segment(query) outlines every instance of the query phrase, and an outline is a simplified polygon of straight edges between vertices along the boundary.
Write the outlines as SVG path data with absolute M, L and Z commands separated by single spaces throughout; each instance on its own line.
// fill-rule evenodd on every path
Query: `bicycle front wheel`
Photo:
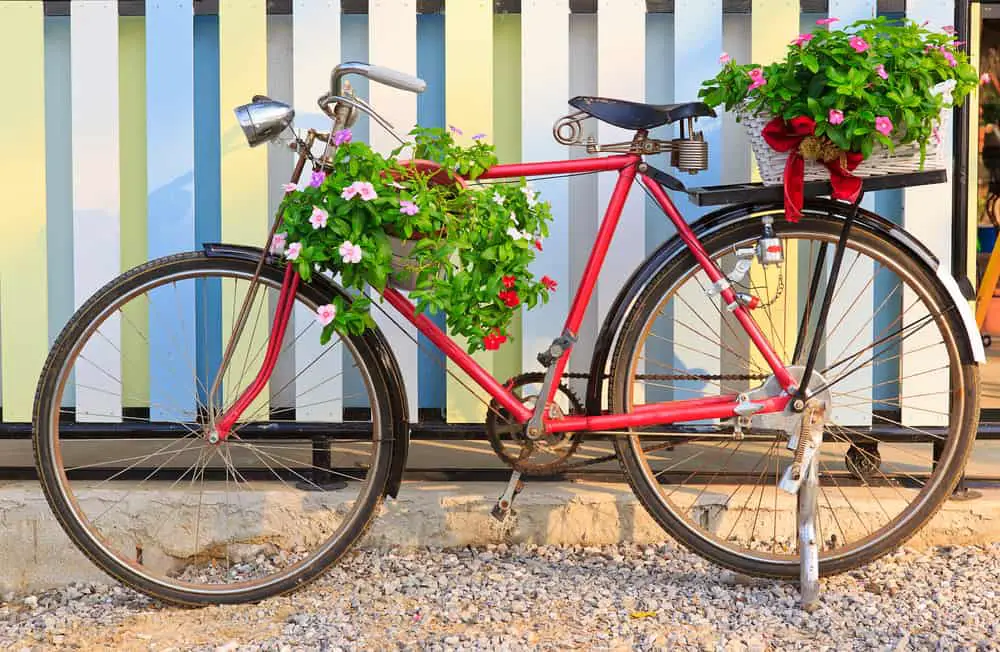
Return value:
M 257 267 L 255 262 L 195 252 L 155 260 L 122 275 L 98 291 L 75 314 L 55 342 L 38 385 L 34 415 L 34 451 L 43 490 L 59 522 L 77 547 L 109 575 L 144 593 L 169 602 L 192 605 L 254 601 L 296 589 L 315 579 L 362 535 L 378 511 L 390 470 L 392 435 L 387 374 L 369 335 L 334 339 L 320 347 L 316 308 L 332 300 L 314 286 L 301 285 L 275 370 L 267 387 L 245 412 L 227 439 L 215 443 L 210 436 L 214 419 L 232 404 L 262 365 L 283 271 L 265 265 L 246 325 L 217 394 L 209 400 L 214 378 Z
M 919 531 L 954 490 L 974 440 L 978 419 L 978 366 L 961 358 L 968 337 L 954 303 L 929 268 L 894 240 L 859 222 L 851 230 L 824 333 L 815 333 L 816 314 L 843 221 L 818 210 L 807 210 L 797 224 L 772 211 L 774 226 L 784 245 L 784 263 L 763 267 L 757 259 L 736 290 L 760 300 L 750 313 L 791 373 L 801 373 L 812 337 L 823 342 L 810 388 L 829 402 L 819 464 L 820 573 L 829 575 L 855 568 L 891 551 Z M 776 416 L 758 415 L 738 434 L 729 419 L 647 427 L 615 441 L 621 465 L 636 494 L 655 521 L 692 550 L 721 565 L 752 575 L 792 578 L 799 576 L 795 497 L 776 486 L 794 454 L 787 445 L 801 415 L 790 413 Z M 705 292 L 712 284 L 686 249 L 662 269 L 637 299 L 623 326 L 612 362 L 610 404 L 614 411 L 630 412 L 641 404 L 752 391 L 765 385 L 772 373 L 732 313 Z M 725 273 L 734 268 L 737 252 L 754 246 L 762 231 L 761 212 L 706 237 L 705 249 Z

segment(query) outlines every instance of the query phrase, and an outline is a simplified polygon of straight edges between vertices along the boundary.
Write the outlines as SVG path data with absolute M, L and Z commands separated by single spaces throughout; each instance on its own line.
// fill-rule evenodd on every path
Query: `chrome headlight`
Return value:
M 248 142 L 251 147 L 274 140 L 292 123 L 294 116 L 294 109 L 288 105 L 263 96 L 255 96 L 252 102 L 235 108 L 234 112 Z

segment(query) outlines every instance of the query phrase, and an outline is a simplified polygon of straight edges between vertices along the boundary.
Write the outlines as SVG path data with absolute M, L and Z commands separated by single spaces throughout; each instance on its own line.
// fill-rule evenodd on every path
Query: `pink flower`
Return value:
M 334 319 L 336 315 L 336 307 L 331 304 L 326 304 L 319 307 L 316 311 L 317 319 L 323 326 L 330 324 Z
M 841 124 L 844 120 L 844 116 L 842 111 L 835 109 L 830 109 L 828 116 L 828 120 L 830 124 L 836 125 Z
M 849 44 L 856 52 L 860 53 L 864 52 L 870 48 L 870 46 L 865 40 L 860 37 L 856 36 L 852 36 L 849 40 Z
M 803 46 L 814 38 L 814 34 L 800 34 L 797 38 L 791 41 L 791 45 L 799 46 Z
M 990 73 L 986 72 L 988 73 L 983 73 L 980 77 L 980 83 L 982 84 L 986 84 L 990 82 L 991 80 Z
M 887 137 L 893 130 L 893 125 L 889 117 L 883 116 L 878 116 L 875 120 L 875 130 Z
M 878 64 L 874 67 L 876 72 L 882 79 L 888 79 L 888 74 L 885 69 L 883 64 Z
M 453 125 L 449 125 L 449 130 L 458 135 L 462 135 L 463 131 Z
M 296 260 L 300 253 L 302 246 L 300 242 L 294 242 L 289 245 L 285 254 L 286 258 L 289 260 Z
M 296 183 L 286 183 L 282 185 L 283 191 L 287 193 L 296 191 L 298 189 Z
M 277 255 L 282 253 L 285 247 L 287 237 L 287 233 L 275 233 L 272 238 L 270 249 L 270 252 Z
M 944 33 L 951 35 L 956 35 L 957 33 L 957 29 L 952 25 L 946 25 L 941 28 Z
M 372 184 L 368 182 L 361 182 L 358 191 L 358 193 L 363 201 L 369 201 L 375 199 L 377 196 Z
M 932 130 L 932 137 L 937 145 L 940 145 L 942 141 L 938 127 L 934 126 Z
M 953 54 L 949 51 L 942 47 L 940 50 L 945 60 L 949 63 L 950 67 L 957 67 L 957 62 Z
M 400 202 L 400 212 L 407 215 L 413 216 L 419 211 L 419 207 L 415 203 L 411 201 L 404 200 Z
M 350 263 L 355 264 L 360 262 L 362 258 L 362 250 L 360 246 L 354 244 L 349 241 L 346 241 L 341 244 L 338 250 L 344 263 Z
M 816 22 L 817 25 L 824 26 L 829 25 L 840 20 L 839 18 L 833 17 L 822 19 L 818 19 Z
M 352 138 L 352 132 L 348 129 L 343 129 L 335 132 L 333 140 L 334 145 L 339 146 L 351 142 Z
M 718 58 L 719 64 L 726 64 L 732 60 L 731 56 L 727 52 L 722 52 Z
M 346 200 L 349 200 L 356 196 L 360 196 L 362 200 L 369 201 L 376 198 L 377 195 L 371 183 L 369 182 L 356 181 L 342 190 L 341 197 Z
M 313 211 L 309 219 L 310 224 L 316 229 L 323 228 L 327 225 L 328 215 L 327 211 L 314 205 Z
M 967 43 L 965 41 L 957 40 L 952 43 L 952 46 L 957 48 L 963 46 Z
M 325 172 L 321 171 L 314 171 L 311 176 L 310 185 L 312 187 L 318 187 L 322 184 L 326 177 Z
M 766 81 L 761 68 L 757 68 L 748 72 L 752 82 L 748 89 L 750 91 L 765 85 Z

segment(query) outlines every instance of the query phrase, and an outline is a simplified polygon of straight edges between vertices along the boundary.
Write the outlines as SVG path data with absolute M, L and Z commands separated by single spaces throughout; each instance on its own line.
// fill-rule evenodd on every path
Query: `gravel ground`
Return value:
M 0 649 L 28 649 L 256 651 L 395 649 L 574 649 L 765 650 L 793 649 L 880 650 L 1000 650 L 1000 544 L 986 548 L 958 547 L 923 552 L 901 551 L 863 569 L 824 581 L 821 608 L 809 615 L 799 609 L 796 587 L 786 583 L 752 580 L 722 570 L 672 545 L 592 548 L 544 546 L 498 546 L 472 550 L 358 550 L 317 583 L 297 593 L 256 604 L 190 610 L 166 607 L 117 585 L 80 585 L 36 595 L 7 595 L 0 609 Z

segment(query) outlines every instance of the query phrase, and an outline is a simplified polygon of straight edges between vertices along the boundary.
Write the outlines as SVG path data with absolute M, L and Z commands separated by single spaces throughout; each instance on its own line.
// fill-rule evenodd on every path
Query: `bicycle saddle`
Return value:
M 647 130 L 685 118 L 708 117 L 716 117 L 715 111 L 702 102 L 656 105 L 607 98 L 584 96 L 577 96 L 568 101 L 571 106 L 597 119 L 615 126 L 630 130 Z

